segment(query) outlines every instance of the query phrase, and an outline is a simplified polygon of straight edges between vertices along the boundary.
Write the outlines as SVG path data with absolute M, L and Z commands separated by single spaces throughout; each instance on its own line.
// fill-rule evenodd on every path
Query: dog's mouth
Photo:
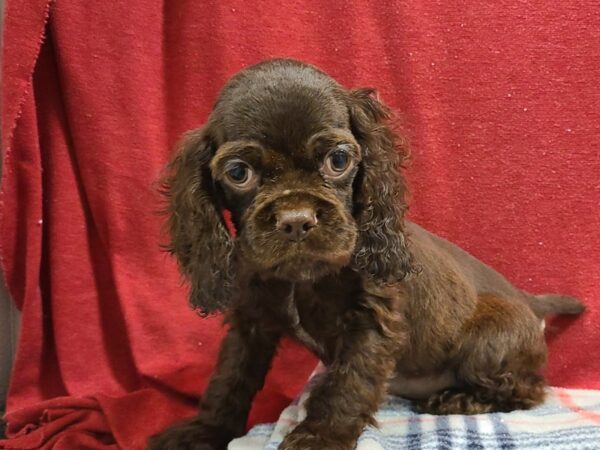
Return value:
M 289 242 L 284 245 L 276 244 L 268 240 L 259 242 L 263 245 L 257 245 L 256 241 L 243 239 L 239 241 L 240 258 L 264 278 L 276 278 L 294 282 L 307 281 L 315 281 L 326 275 L 337 272 L 343 267 L 347 266 L 351 261 L 354 245 L 354 234 L 349 232 L 348 245 L 331 245 L 331 242 L 323 241 L 317 245 L 313 242 Z
M 351 258 L 351 252 L 335 255 L 316 255 L 299 253 L 282 260 L 274 264 L 261 273 L 267 278 L 271 277 L 296 282 L 318 280 L 324 276 L 338 271 L 349 263 Z

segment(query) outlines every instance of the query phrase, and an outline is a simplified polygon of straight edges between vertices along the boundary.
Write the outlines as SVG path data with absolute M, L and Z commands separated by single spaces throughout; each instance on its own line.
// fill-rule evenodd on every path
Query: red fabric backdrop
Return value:
M 308 0 L 278 1 L 136 1 L 75 2 L 39 0 L 8 0 L 6 7 L 3 74 L 2 137 L 4 177 L 2 181 L 0 239 L 3 270 L 14 300 L 23 312 L 23 325 L 8 403 L 9 440 L 0 445 L 9 448 L 141 448 L 146 437 L 173 420 L 192 414 L 209 375 L 222 333 L 218 318 L 201 320 L 188 308 L 174 261 L 159 250 L 161 218 L 154 213 L 160 206 L 152 185 L 181 132 L 202 124 L 224 80 L 244 66 L 272 56 L 293 56 L 319 65 L 347 86 L 377 86 L 383 99 L 402 113 L 413 146 L 414 162 L 408 173 L 413 194 L 411 216 L 433 231 L 451 239 L 500 270 L 526 290 L 566 292 L 584 298 L 591 310 L 578 320 L 555 322 L 550 332 L 551 354 L 548 373 L 551 384 L 600 389 L 599 327 L 600 274 L 600 8 L 593 0 L 465 2 L 378 0 L 353 2 Z M 315 361 L 307 352 L 286 342 L 250 421 L 272 420 L 302 384 Z

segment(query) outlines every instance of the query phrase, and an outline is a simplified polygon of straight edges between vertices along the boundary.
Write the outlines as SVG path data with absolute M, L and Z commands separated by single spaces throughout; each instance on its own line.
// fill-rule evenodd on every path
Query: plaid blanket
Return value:
M 531 410 L 466 416 L 455 415 L 447 416 L 436 416 L 415 413 L 409 401 L 395 397 L 389 397 L 381 407 L 377 415 L 379 428 L 366 428 L 359 440 L 356 450 L 391 450 L 464 449 L 493 450 L 530 449 L 600 450 L 600 391 L 551 388 L 545 404 Z M 305 390 L 294 403 L 284 410 L 276 424 L 262 424 L 251 429 L 246 436 L 235 440 L 229 444 L 229 450 L 276 450 L 283 437 L 305 416 L 304 404 L 320 370 L 316 370 Z

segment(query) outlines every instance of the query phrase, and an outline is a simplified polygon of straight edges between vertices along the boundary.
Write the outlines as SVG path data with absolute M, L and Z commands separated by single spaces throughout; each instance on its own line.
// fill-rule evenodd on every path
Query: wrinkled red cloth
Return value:
M 402 113 L 415 158 L 409 170 L 412 218 L 499 269 L 523 289 L 566 293 L 582 297 L 590 309 L 582 318 L 551 323 L 549 377 L 551 384 L 572 387 L 600 388 L 600 312 L 600 8 L 593 0 L 550 2 L 499 0 L 492 2 L 435 2 L 380 0 L 353 2 L 306 0 L 287 2 L 150 1 L 74 2 L 39 0 L 7 0 L 3 66 L 2 142 L 4 169 L 0 199 L 0 255 L 5 278 L 13 298 L 24 315 L 8 402 L 8 439 L 0 443 L 3 448 L 73 449 L 142 448 L 146 438 L 167 424 L 192 414 L 210 373 L 223 332 L 219 318 L 201 319 L 188 308 L 175 261 L 162 252 L 160 201 L 153 185 L 180 134 L 203 123 L 218 91 L 227 78 L 245 66 L 270 56 L 291 56 L 317 64 L 347 86 L 376 86 L 384 100 Z M 316 361 L 303 349 L 285 342 L 249 422 L 273 420 L 300 387 Z

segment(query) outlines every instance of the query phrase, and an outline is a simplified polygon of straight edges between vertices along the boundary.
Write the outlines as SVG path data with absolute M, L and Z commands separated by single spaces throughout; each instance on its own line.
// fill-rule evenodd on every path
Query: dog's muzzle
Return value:
M 250 210 L 244 221 L 245 225 L 240 242 L 243 257 L 260 271 L 271 272 L 276 276 L 288 279 L 313 279 L 327 272 L 348 264 L 356 239 L 356 228 L 350 213 L 340 200 L 333 194 L 314 190 L 300 189 L 294 190 L 287 189 L 276 192 L 265 193 L 256 199 L 255 207 Z

